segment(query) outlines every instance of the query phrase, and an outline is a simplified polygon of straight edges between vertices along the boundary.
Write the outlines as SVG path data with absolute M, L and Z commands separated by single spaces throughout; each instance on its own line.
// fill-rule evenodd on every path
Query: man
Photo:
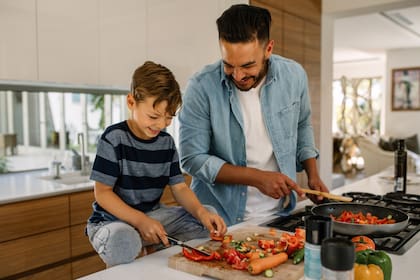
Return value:
M 233 5 L 221 15 L 217 22 L 222 60 L 208 66 L 191 78 L 187 86 L 184 98 L 184 105 L 180 113 L 180 151 L 182 167 L 193 176 L 192 188 L 203 203 L 214 206 L 227 223 L 231 225 L 250 218 L 264 217 L 274 214 L 288 214 L 296 205 L 296 194 L 303 196 L 303 192 L 295 182 L 296 172 L 305 169 L 308 177 L 308 184 L 310 188 L 323 191 L 328 191 L 319 176 L 316 165 L 318 152 L 314 146 L 313 130 L 310 121 L 310 105 L 306 74 L 302 67 L 294 61 L 272 54 L 274 42 L 269 35 L 271 20 L 270 14 L 266 9 L 245 5 Z M 311 197 L 316 203 L 320 197 Z

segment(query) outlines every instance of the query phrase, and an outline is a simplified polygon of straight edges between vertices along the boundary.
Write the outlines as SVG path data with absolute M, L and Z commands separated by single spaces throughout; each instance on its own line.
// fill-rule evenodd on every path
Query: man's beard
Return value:
M 254 82 L 252 85 L 245 87 L 238 85 L 234 78 L 232 74 L 228 76 L 229 78 L 239 90 L 243 91 L 247 91 L 257 86 L 265 76 L 267 72 L 268 68 L 268 59 L 267 59 L 263 61 L 263 66 L 260 72 L 255 76 L 247 76 L 240 80 L 243 81 L 251 79 L 255 81 Z

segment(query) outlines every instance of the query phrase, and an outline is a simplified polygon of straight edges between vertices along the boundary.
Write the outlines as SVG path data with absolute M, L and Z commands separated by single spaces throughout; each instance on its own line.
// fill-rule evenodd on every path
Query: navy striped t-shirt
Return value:
M 185 181 L 180 168 L 178 155 L 173 138 L 167 132 L 161 132 L 155 138 L 148 140 L 141 139 L 134 135 L 129 128 L 127 122 L 125 121 L 119 123 L 109 126 L 102 135 L 98 142 L 96 158 L 94 162 L 90 179 L 112 187 L 114 192 L 128 205 L 143 212 L 147 212 L 157 206 L 162 195 L 164 187 L 169 184 L 171 186 Z M 96 223 L 102 221 L 113 221 L 118 219 L 105 210 L 95 201 L 93 204 L 93 213 L 88 222 Z

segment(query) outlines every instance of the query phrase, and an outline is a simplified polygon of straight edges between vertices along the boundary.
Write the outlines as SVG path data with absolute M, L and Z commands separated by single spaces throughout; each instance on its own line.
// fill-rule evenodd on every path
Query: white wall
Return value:
M 391 111 L 391 100 L 392 82 L 391 77 L 392 69 L 415 67 L 420 67 L 420 48 L 412 48 L 410 49 L 404 49 L 388 51 L 387 54 L 387 60 L 386 71 L 388 79 L 386 92 L 387 92 L 386 104 L 384 108 L 386 113 L 385 116 L 385 135 L 388 135 L 398 137 L 403 137 L 410 136 L 417 133 L 420 140 L 420 127 L 419 123 L 420 117 L 420 111 Z
M 344 76 L 350 78 L 373 77 L 377 77 L 379 76 L 385 78 L 385 71 L 386 61 L 385 57 L 383 58 L 379 58 L 375 60 L 371 61 L 360 61 L 340 63 L 334 63 L 333 68 L 333 80 L 338 79 Z

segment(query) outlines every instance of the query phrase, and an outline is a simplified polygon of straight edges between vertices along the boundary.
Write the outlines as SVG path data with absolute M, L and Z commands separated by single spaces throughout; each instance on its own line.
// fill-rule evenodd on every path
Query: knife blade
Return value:
M 176 245 L 183 247 L 184 247 L 193 251 L 199 252 L 199 253 L 210 257 L 211 253 L 204 250 L 202 250 L 198 249 L 186 244 L 186 243 L 178 239 L 171 236 L 167 235 L 168 240 L 172 242 Z

